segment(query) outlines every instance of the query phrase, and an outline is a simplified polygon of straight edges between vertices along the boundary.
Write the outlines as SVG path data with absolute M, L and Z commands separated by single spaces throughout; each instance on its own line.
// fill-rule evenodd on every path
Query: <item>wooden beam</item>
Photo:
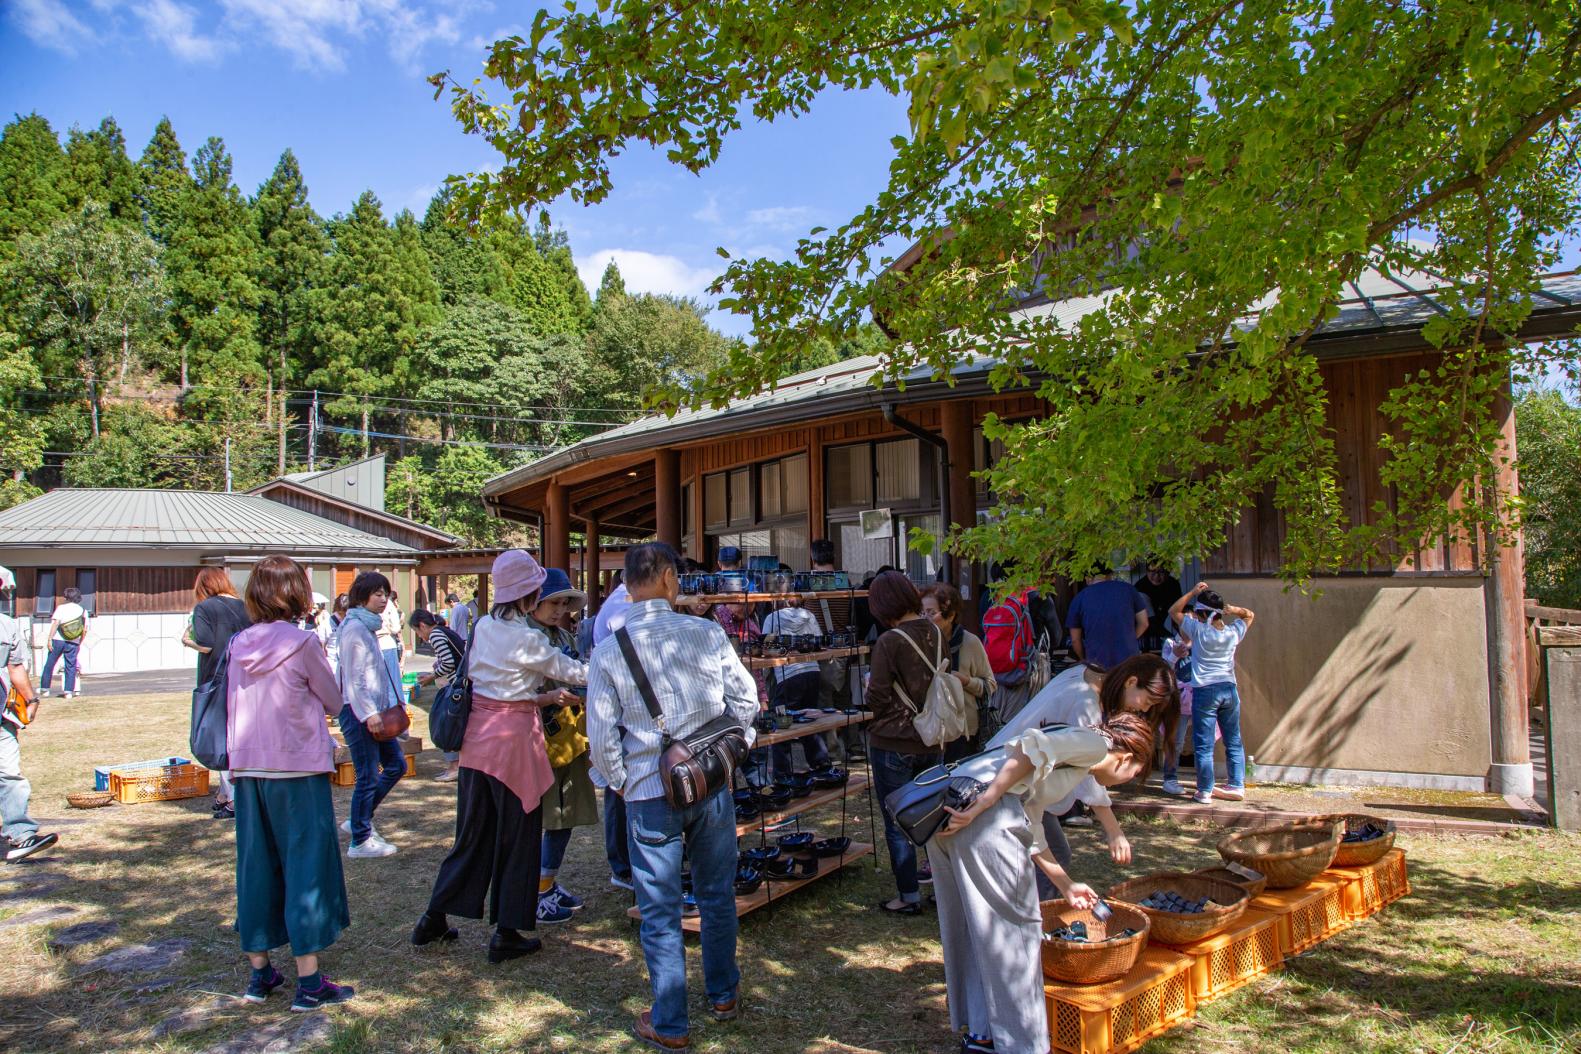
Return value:
M 589 515 L 602 519 L 609 519 L 613 521 L 619 521 L 630 518 L 630 514 L 653 508 L 653 496 L 651 492 L 627 495 L 584 510 L 582 514 L 584 518 Z
M 581 486 L 569 488 L 573 510 L 591 505 L 599 498 L 634 487 L 640 487 L 646 490 L 651 490 L 652 471 L 637 469 L 634 477 L 629 471 L 615 474 L 607 479 Z
M 659 540 L 679 550 L 681 545 L 682 521 L 680 506 L 679 452 L 670 448 L 663 448 L 654 452 L 654 482 L 655 532 Z
M 1538 645 L 1542 647 L 1576 647 L 1581 646 L 1581 626 L 1538 626 L 1535 631 Z

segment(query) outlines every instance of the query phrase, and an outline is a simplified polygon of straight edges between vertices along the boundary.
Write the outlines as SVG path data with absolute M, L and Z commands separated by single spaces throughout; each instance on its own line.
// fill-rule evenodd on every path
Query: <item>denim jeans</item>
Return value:
M 939 763 L 940 754 L 906 754 L 876 747 L 869 750 L 875 797 L 882 802 L 893 792 L 908 783 L 918 774 Z M 916 848 L 885 809 L 883 818 L 886 841 L 900 899 L 907 903 L 920 902 L 920 887 L 918 879 L 918 862 Z
M 628 845 L 626 807 L 624 799 L 606 787 L 603 792 L 603 820 L 606 855 L 612 877 L 630 882 L 632 878 L 631 858 Z
M 1196 788 L 1199 793 L 1211 793 L 1215 784 L 1214 749 L 1214 728 L 1216 723 L 1223 738 L 1227 767 L 1227 786 L 1232 789 L 1243 790 L 1245 781 L 1245 759 L 1240 726 L 1240 703 L 1237 686 L 1231 683 L 1194 686 L 1192 719 L 1194 754 L 1196 769 Z
M 1179 763 L 1184 747 L 1188 729 L 1192 724 L 1194 718 L 1190 715 L 1182 715 L 1177 722 L 1173 746 L 1175 752 L 1171 755 L 1166 751 L 1164 763 L 1162 767 L 1162 777 L 1165 781 L 1176 780 L 1178 776 Z
M 351 841 L 353 845 L 360 845 L 371 833 L 374 811 L 407 770 L 399 741 L 392 740 L 381 742 L 373 739 L 349 705 L 344 705 L 339 718 L 342 735 L 351 754 L 355 775 L 355 781 L 350 804 Z
M 14 842 L 20 842 L 36 834 L 39 826 L 30 816 L 28 811 L 31 787 L 29 781 L 22 775 L 17 726 L 9 721 L 0 721 L 0 823 L 4 829 L 4 834 Z
M 390 675 L 392 699 L 391 705 L 404 705 L 406 701 L 401 695 L 402 674 L 400 668 L 400 660 L 401 652 L 399 648 L 381 649 L 381 656 Z
M 682 810 L 673 809 L 663 798 L 626 802 L 632 872 L 641 918 L 640 937 L 653 991 L 652 1024 L 657 1033 L 671 1038 L 689 1033 L 685 955 L 682 927 L 682 855 L 690 859 L 693 892 L 697 900 L 701 925 L 701 953 L 706 993 L 711 1004 L 725 1003 L 736 998 L 740 975 L 736 960 L 737 920 L 734 884 L 737 862 L 737 845 L 733 798 L 728 788 L 721 788 L 702 802 Z
M 49 690 L 53 674 L 57 661 L 64 659 L 64 691 L 70 693 L 76 690 L 80 641 L 68 641 L 58 638 L 51 641 L 48 655 L 41 674 L 40 689 L 44 691 Z
M 561 866 L 574 828 L 543 831 L 540 864 L 541 876 L 557 872 Z
M 774 683 L 770 693 L 772 705 L 798 710 L 818 707 L 820 702 L 821 680 L 818 671 L 809 671 Z M 816 769 L 830 766 L 830 752 L 822 734 L 776 744 L 771 748 L 775 779 L 788 779 L 793 773 L 793 744 L 801 742 L 809 766 Z

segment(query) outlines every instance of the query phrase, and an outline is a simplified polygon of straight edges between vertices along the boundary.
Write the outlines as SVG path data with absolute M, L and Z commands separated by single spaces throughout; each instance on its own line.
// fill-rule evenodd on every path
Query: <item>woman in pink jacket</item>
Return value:
M 253 968 L 245 999 L 261 1004 L 285 979 L 270 963 L 269 951 L 289 943 L 296 962 L 298 980 L 292 1011 L 306 1011 L 351 999 L 354 989 L 331 982 L 319 971 L 318 954 L 333 943 L 350 921 L 329 781 L 334 752 L 324 716 L 340 713 L 342 702 L 336 679 L 314 634 L 293 624 L 312 609 L 311 589 L 302 567 L 285 556 L 272 556 L 260 561 L 247 583 L 244 600 L 253 625 L 232 637 L 229 653 L 227 734 L 237 825 L 237 931 Z

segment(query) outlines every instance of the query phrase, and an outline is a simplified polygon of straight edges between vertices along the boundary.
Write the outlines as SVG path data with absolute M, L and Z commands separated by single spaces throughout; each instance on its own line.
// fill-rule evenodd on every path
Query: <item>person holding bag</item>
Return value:
M 961 1050 L 970 1054 L 1045 1054 L 1051 1048 L 1041 969 L 1041 915 L 1033 872 L 1041 871 L 1071 904 L 1091 908 L 1099 899 L 1090 887 L 1072 880 L 1043 844 L 1041 818 L 1047 809 L 1089 776 L 1108 787 L 1146 775 L 1154 747 L 1152 725 L 1136 714 L 1120 714 L 1095 730 L 1062 727 L 1026 730 L 1010 741 L 998 771 L 965 808 L 945 807 L 947 822 L 927 843 L 938 907 L 951 1027 L 964 1033 Z
M 941 630 L 921 614 L 921 598 L 912 582 L 901 572 L 887 571 L 875 577 L 869 587 L 868 605 L 871 616 L 886 628 L 873 646 L 866 702 L 874 716 L 868 726 L 870 763 L 877 797 L 881 801 L 942 759 L 940 748 L 925 743 L 914 725 L 916 709 L 907 700 L 926 700 L 935 671 L 926 656 L 943 655 L 945 643 Z M 885 837 L 897 886 L 897 897 L 877 905 L 889 914 L 920 915 L 922 911 L 916 848 L 886 809 L 884 816 Z
M 541 950 L 536 928 L 544 795 L 555 785 L 546 750 L 542 709 L 576 703 L 579 698 L 569 689 L 551 684 L 585 685 L 587 666 L 554 647 L 531 619 L 547 574 L 524 549 L 503 551 L 493 563 L 494 602 L 489 613 L 475 623 L 464 661 L 473 697 L 461 745 L 455 841 L 438 872 L 427 909 L 414 928 L 410 941 L 418 946 L 459 936 L 448 924 L 448 914 L 481 920 L 488 901 L 488 920 L 496 926 L 488 947 L 488 961 L 497 964 Z
M 339 716 L 340 729 L 354 766 L 355 780 L 348 819 L 340 828 L 351 836 L 348 858 L 378 858 L 393 855 L 398 849 L 379 835 L 372 823 L 377 808 L 407 770 L 400 746 L 385 730 L 385 713 L 390 710 L 404 718 L 405 709 L 393 704 L 401 696 L 381 654 L 377 638 L 391 593 L 389 580 L 379 572 L 368 571 L 358 574 L 348 593 L 349 610 L 337 633 L 338 675 L 344 704 Z
M 227 662 L 225 744 L 232 776 L 236 818 L 237 934 L 253 969 L 244 999 L 261 1004 L 286 979 L 270 964 L 269 951 L 288 943 L 296 959 L 297 985 L 292 1011 L 307 1011 L 351 999 L 354 989 L 331 982 L 319 969 L 319 954 L 333 944 L 350 922 L 329 782 L 335 751 L 324 718 L 343 710 L 340 691 L 315 634 L 292 624 L 311 608 L 311 594 L 305 570 L 287 556 L 269 556 L 260 561 L 249 577 L 244 600 L 253 624 L 230 638 Z
M 760 708 L 757 687 L 718 623 L 677 613 L 673 606 L 679 596 L 678 555 L 665 543 L 632 546 L 625 555 L 625 581 L 632 603 L 614 634 L 618 646 L 599 645 L 592 654 L 588 691 L 588 732 L 591 765 L 627 806 L 631 870 L 641 919 L 640 937 L 654 995 L 651 1009 L 640 1014 L 633 1030 L 641 1041 L 661 1049 L 686 1049 L 690 1044 L 682 923 L 682 855 L 690 858 L 693 891 L 700 915 L 703 975 L 712 1016 L 721 1022 L 738 1017 L 740 973 L 736 960 L 737 915 L 734 888 L 737 860 L 736 819 L 730 784 L 734 768 L 754 738 L 752 723 Z M 682 794 L 677 775 L 694 794 Z
M 554 781 L 543 797 L 543 834 L 539 874 L 537 921 L 554 925 L 568 921 L 585 903 L 556 881 L 574 828 L 599 824 L 597 794 L 590 775 L 585 708 L 578 692 L 578 697 L 576 702 L 544 708 L 543 714 L 547 751 Z M 566 612 L 580 610 L 586 603 L 586 594 L 573 588 L 566 571 L 549 567 L 537 604 L 530 615 L 532 626 L 543 634 L 554 648 L 576 659 L 575 632 L 564 628 Z M 573 688 L 566 684 L 551 681 L 550 688 Z

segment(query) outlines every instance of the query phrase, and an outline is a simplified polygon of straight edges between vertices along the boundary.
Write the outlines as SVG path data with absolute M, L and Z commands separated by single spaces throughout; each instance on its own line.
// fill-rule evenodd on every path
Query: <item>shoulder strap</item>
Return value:
M 625 661 L 631 671 L 636 686 L 650 715 L 662 733 L 667 734 L 663 713 L 644 667 L 637 653 L 625 625 L 613 631 Z
M 890 631 L 896 633 L 904 639 L 920 657 L 925 664 L 929 664 L 926 654 L 911 636 L 897 628 Z M 942 647 L 941 647 L 936 658 L 931 664 L 931 673 L 936 674 L 943 662 Z M 937 635 L 942 639 L 942 634 Z

